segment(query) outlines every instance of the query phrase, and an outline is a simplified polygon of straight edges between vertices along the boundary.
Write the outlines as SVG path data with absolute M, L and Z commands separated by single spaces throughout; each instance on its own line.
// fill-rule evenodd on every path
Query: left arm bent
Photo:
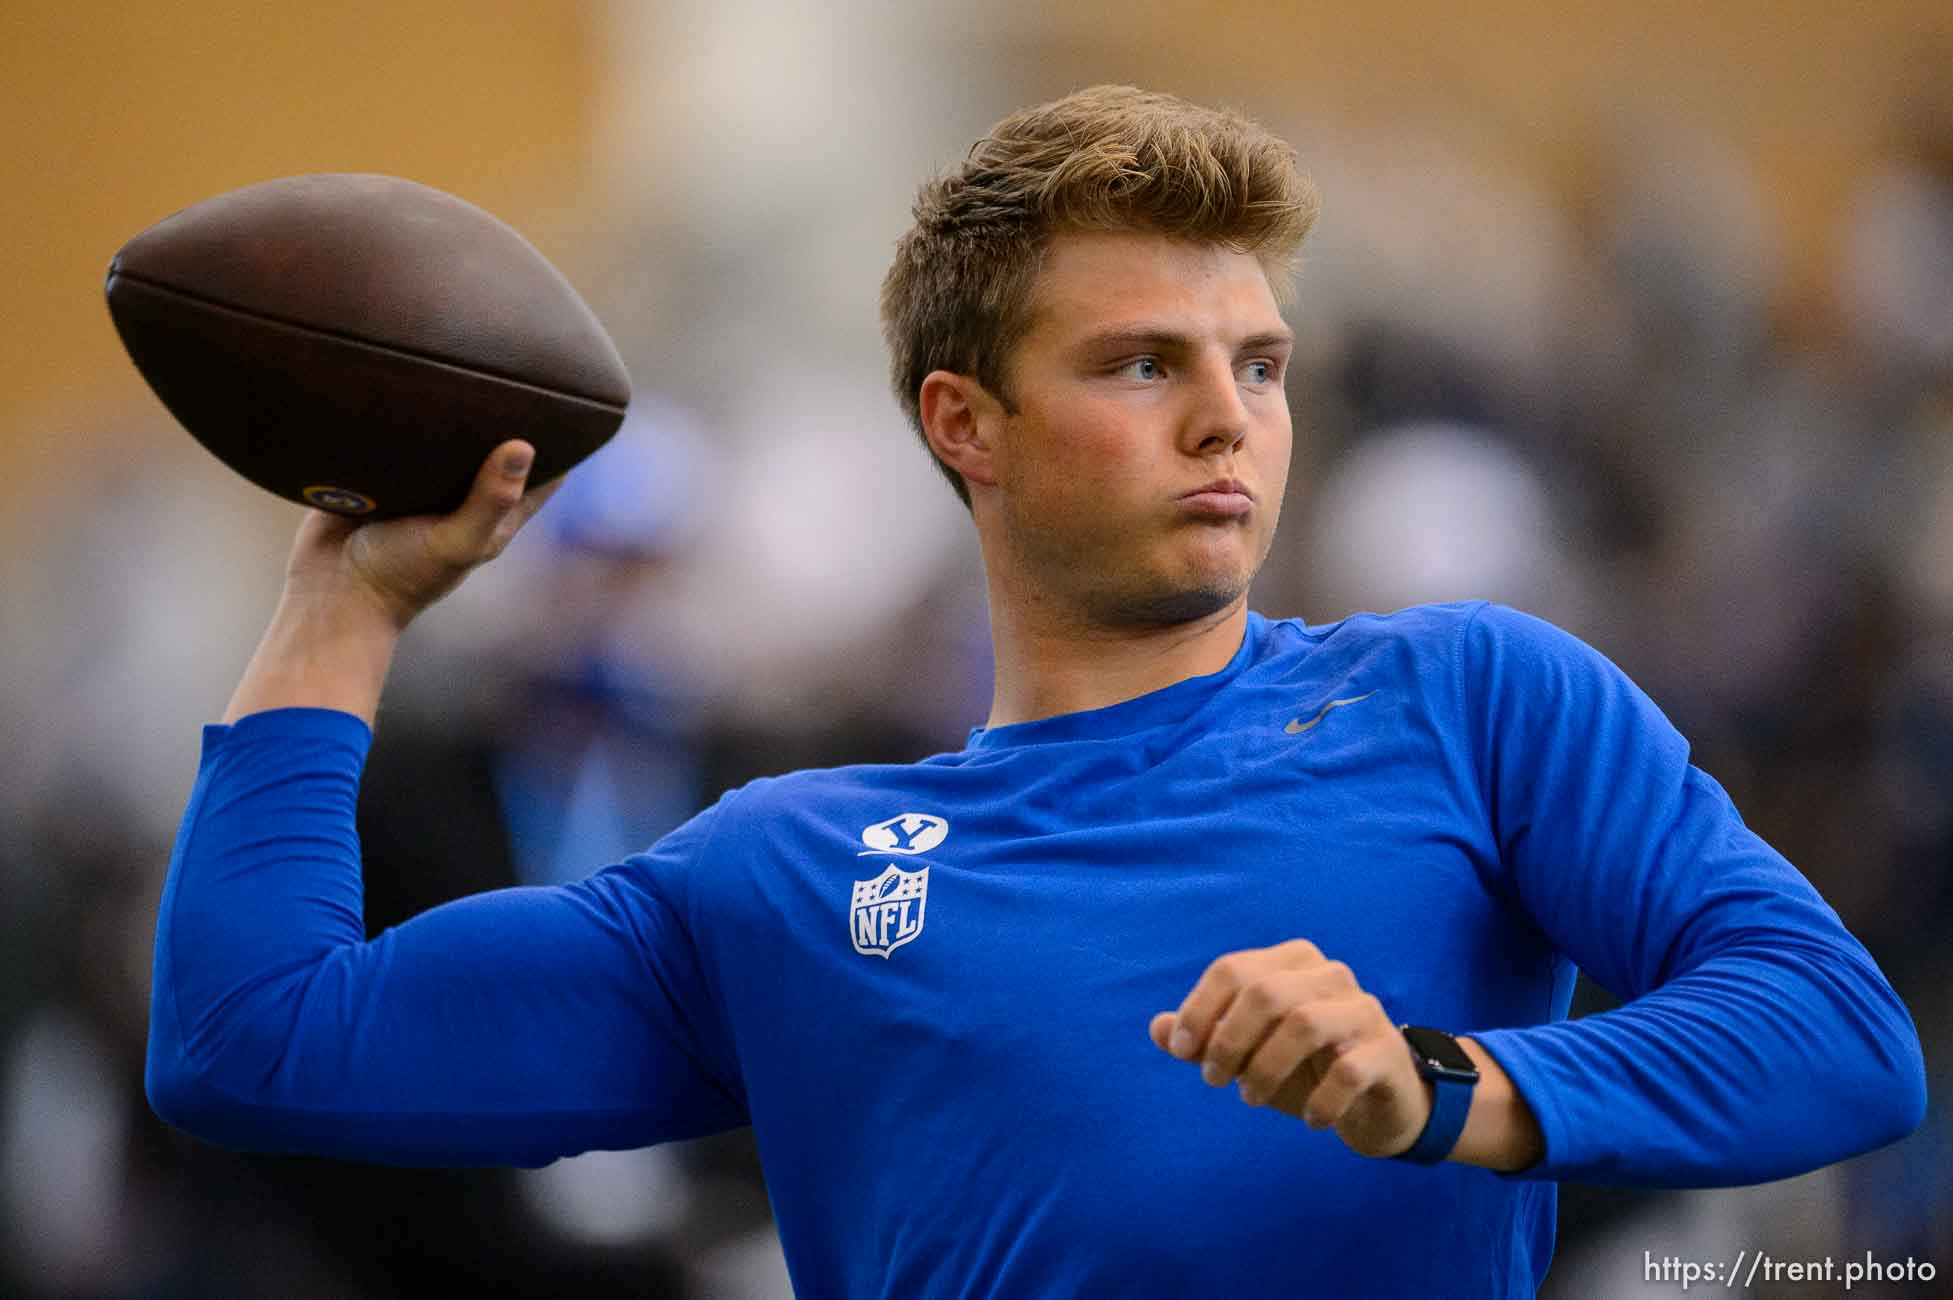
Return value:
M 1918 1126 L 1925 1106 L 1924 1061 L 1911 1018 L 1870 955 L 1798 870 L 1747 827 L 1717 782 L 1688 762 L 1688 745 L 1647 696 L 1603 657 L 1567 634 L 1509 609 L 1488 605 L 1464 627 L 1462 706 L 1508 889 L 1561 951 L 1625 1005 L 1578 1021 L 1483 1031 L 1476 1036 L 1529 1102 L 1545 1138 L 1545 1158 L 1525 1176 L 1647 1186 L 1738 1185 L 1791 1176 L 1891 1142 Z
M 1507 608 L 1483 606 L 1464 624 L 1458 702 L 1488 817 L 1497 839 L 1501 886 L 1573 962 L 1626 1004 L 1580 1021 L 1482 1030 L 1458 1041 L 1481 1071 L 1465 1128 L 1449 1159 L 1526 1177 L 1649 1186 L 1735 1186 L 1794 1175 L 1898 1139 L 1919 1125 L 1925 1106 L 1924 1060 L 1911 1018 L 1869 954 L 1792 865 L 1745 826 L 1719 785 L 1688 762 L 1688 744 L 1624 674 L 1574 637 Z M 1155 1016 L 1150 1030 L 1158 1047 L 1201 1066 L 1213 1086 L 1239 1079 L 1243 1098 L 1335 1130 L 1360 1155 L 1394 1156 L 1416 1141 L 1432 1105 L 1398 1029 L 1349 969 L 1300 940 L 1218 958 L 1176 1011 Z

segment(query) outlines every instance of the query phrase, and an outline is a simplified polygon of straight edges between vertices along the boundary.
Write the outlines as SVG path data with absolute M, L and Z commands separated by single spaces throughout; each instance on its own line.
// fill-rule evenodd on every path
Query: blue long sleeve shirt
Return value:
M 282 709 L 210 729 L 159 913 L 148 1072 L 151 1102 L 170 1123 L 228 1146 L 413 1164 L 524 1164 L 753 1125 L 796 1293 L 813 1297 L 1307 1294 L 1532 1296 L 1551 1259 L 1556 1179 L 1677 1186 L 1762 1182 L 1893 1141 L 1920 1122 L 1925 1089 L 1917 1031 L 1873 960 L 1796 870 L 1751 831 L 1653 703 L 1598 653 L 1552 626 L 1496 605 L 1430 606 L 1316 627 L 1253 617 L 1228 667 L 1107 708 L 974 732 L 966 749 L 915 764 L 799 772 L 734 790 L 646 852 L 569 886 L 508 890 L 457 900 L 365 941 L 354 802 L 370 734 L 356 717 Z M 1176 1006 L 1214 956 L 1302 937 L 1346 964 L 1395 1019 L 1471 1034 L 1501 1063 L 1540 1120 L 1546 1158 L 1519 1176 L 1365 1159 L 1288 1116 L 1243 1105 L 1149 1043 L 1148 1018 Z M 1616 1011 L 1566 1022 L 1576 967 L 1625 1000 Z

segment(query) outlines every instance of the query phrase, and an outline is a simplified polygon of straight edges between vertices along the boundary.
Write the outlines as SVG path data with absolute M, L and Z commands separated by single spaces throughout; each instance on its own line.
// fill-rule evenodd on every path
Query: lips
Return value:
M 1245 485 L 1233 478 L 1213 481 L 1179 497 L 1179 503 L 1184 510 L 1201 517 L 1228 519 L 1241 518 L 1252 511 L 1254 500 L 1253 495 Z
M 1253 493 L 1238 480 L 1229 478 L 1214 481 L 1185 494 L 1185 498 L 1204 495 L 1231 496 L 1241 496 L 1253 501 Z

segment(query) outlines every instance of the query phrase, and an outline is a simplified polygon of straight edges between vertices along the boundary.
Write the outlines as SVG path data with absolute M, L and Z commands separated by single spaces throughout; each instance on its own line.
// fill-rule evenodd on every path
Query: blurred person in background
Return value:
M 1780 1178 L 1894 1139 L 1918 1122 L 1923 1082 L 1912 1023 L 1870 958 L 1793 868 L 1751 832 L 1649 700 L 1594 651 L 1546 624 L 1480 602 L 1312 626 L 1250 614 L 1244 593 L 1271 545 L 1290 453 L 1279 295 L 1315 204 L 1286 147 L 1240 118 L 1104 87 L 1011 117 L 922 196 L 884 293 L 899 396 L 974 518 L 987 569 L 998 670 L 991 714 L 964 751 L 908 767 L 810 772 L 737 790 L 641 855 L 587 881 L 462 899 L 365 941 L 353 809 L 377 698 L 401 627 L 502 547 L 547 494 L 522 495 L 529 448 L 505 443 L 456 516 L 360 528 L 314 516 L 300 530 L 280 611 L 207 748 L 159 919 L 149 1070 L 151 1099 L 172 1122 L 226 1144 L 399 1162 L 524 1163 L 754 1125 L 792 1271 L 808 1294 L 1229 1293 L 1296 1279 L 1349 1295 L 1531 1295 L 1551 1259 L 1554 1179 L 1690 1186 Z M 1617 1011 L 1565 1024 L 1575 960 L 1627 999 Z M 1207 1096 L 1158 1048 L 1240 1098 Z

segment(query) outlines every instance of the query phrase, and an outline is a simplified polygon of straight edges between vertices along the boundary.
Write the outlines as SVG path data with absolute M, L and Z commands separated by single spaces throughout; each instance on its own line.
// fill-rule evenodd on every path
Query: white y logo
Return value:
M 949 824 L 945 819 L 925 813 L 906 812 L 864 828 L 860 835 L 862 842 L 870 847 L 856 856 L 884 853 L 911 855 L 923 853 L 940 845 L 948 834 Z

